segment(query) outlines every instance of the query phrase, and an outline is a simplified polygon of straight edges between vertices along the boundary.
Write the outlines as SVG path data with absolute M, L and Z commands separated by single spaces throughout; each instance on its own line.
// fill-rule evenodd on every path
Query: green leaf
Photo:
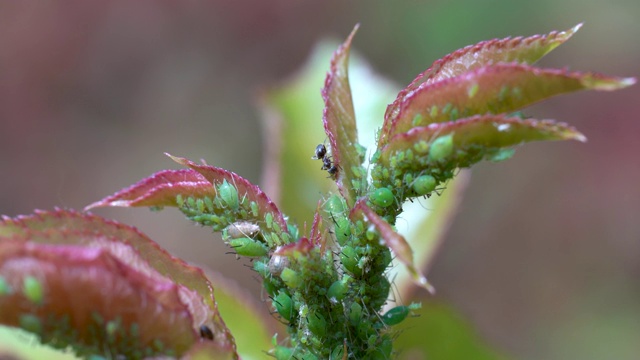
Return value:
M 393 103 L 389 105 L 385 114 L 385 119 L 378 144 L 381 148 L 390 136 L 390 127 L 400 111 L 400 107 L 411 93 L 423 84 L 435 82 L 443 79 L 457 76 L 461 74 L 484 66 L 501 62 L 512 62 L 532 64 L 570 38 L 573 34 L 579 30 L 582 24 L 578 24 L 570 30 L 558 32 L 554 31 L 545 35 L 536 35 L 526 38 L 520 37 L 490 40 L 481 42 L 475 45 L 471 45 L 458 50 L 436 61 L 424 72 L 420 74 L 404 89 L 399 93 Z
M 0 323 L 22 327 L 39 335 L 44 342 L 60 348 L 71 344 L 80 354 L 101 354 L 105 351 L 135 357 L 146 352 L 162 354 L 172 351 L 176 354 L 183 353 L 200 338 L 198 329 L 205 324 L 214 333 L 216 346 L 223 352 L 234 351 L 234 340 L 222 321 L 217 311 L 211 285 L 200 269 L 193 267 L 173 257 L 134 228 L 106 220 L 96 216 L 63 210 L 50 212 L 38 212 L 34 215 L 11 218 L 4 217 L 0 225 L 0 273 L 14 291 L 0 297 Z
M 395 342 L 394 346 L 401 350 L 400 359 L 429 359 L 433 360 L 464 359 L 484 360 L 507 359 L 504 355 L 498 353 L 482 340 L 466 319 L 462 318 L 454 309 L 443 304 L 423 301 L 422 308 L 413 311 L 418 317 L 409 318 L 396 327 L 399 335 Z M 420 299 L 413 298 L 410 300 L 415 301 Z
M 565 70 L 535 68 L 528 65 L 513 63 L 500 63 L 478 68 L 472 71 L 436 82 L 425 83 L 406 96 L 400 106 L 398 114 L 387 131 L 389 136 L 405 132 L 414 127 L 455 120 L 474 115 L 489 113 L 509 113 L 556 95 L 582 90 L 616 90 L 633 84 L 633 79 L 627 78 L 609 77 L 601 74 L 591 73 L 569 72 Z
M 348 206 L 353 206 L 357 195 L 356 190 L 353 185 L 353 180 L 359 180 L 360 176 L 354 173 L 353 168 L 359 168 L 363 161 L 360 157 L 356 146 L 358 146 L 356 122 L 348 75 L 349 55 L 352 40 L 358 28 L 357 24 L 347 39 L 334 54 L 329 71 L 325 80 L 325 85 L 322 91 L 322 96 L 325 103 L 325 108 L 323 114 L 323 123 L 330 142 L 333 165 L 338 168 L 335 178 L 339 190 L 347 202 Z

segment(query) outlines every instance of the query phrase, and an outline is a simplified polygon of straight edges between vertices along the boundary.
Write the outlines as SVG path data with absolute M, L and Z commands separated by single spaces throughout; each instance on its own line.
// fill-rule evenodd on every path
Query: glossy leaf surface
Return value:
M 336 180 L 338 188 L 347 201 L 347 205 L 354 205 L 356 193 L 351 181 L 358 178 L 352 169 L 360 167 L 361 163 L 356 146 L 358 145 L 355 115 L 348 74 L 349 55 L 352 39 L 358 29 L 357 25 L 347 39 L 334 54 L 322 93 L 325 104 L 323 115 L 323 123 L 330 142 L 333 165 L 337 167 L 337 175 Z
M 0 253 L 2 268 L 1 275 L 13 290 L 1 297 L 3 311 L 0 315 L 4 324 L 23 327 L 40 335 L 44 341 L 56 346 L 74 345 L 75 350 L 87 353 L 101 353 L 105 348 L 134 357 L 141 354 L 173 352 L 178 355 L 200 340 L 199 329 L 202 324 L 208 326 L 214 334 L 215 346 L 226 352 L 235 352 L 233 340 L 217 312 L 211 286 L 201 271 L 171 256 L 135 229 L 94 216 L 61 210 L 11 219 L 5 217 L 0 225 Z M 34 284 L 30 293 L 23 284 L 28 281 Z
M 610 77 L 601 74 L 572 72 L 554 69 L 541 69 L 517 63 L 501 63 L 482 67 L 445 80 L 424 83 L 406 96 L 400 107 L 398 115 L 392 123 L 388 135 L 390 136 L 407 131 L 414 127 L 427 125 L 433 123 L 451 121 L 474 115 L 489 113 L 495 114 L 512 112 L 553 96 L 580 90 L 616 90 L 632 84 L 633 79 Z
M 93 208 L 110 206 L 129 207 L 151 206 L 155 207 L 172 206 L 177 206 L 176 199 L 177 195 L 199 197 L 215 195 L 215 190 L 207 179 L 195 170 L 189 169 L 183 169 L 179 170 L 164 170 L 150 176 L 127 188 L 121 190 L 112 195 L 85 207 L 85 211 Z
M 525 142 L 549 140 L 571 140 L 586 141 L 585 137 L 571 126 L 549 120 L 523 119 L 501 115 L 482 115 L 451 122 L 435 124 L 425 127 L 417 127 L 405 133 L 396 135 L 382 151 L 380 159 L 382 163 L 388 163 L 394 153 L 408 149 L 413 149 L 415 144 L 424 144 L 428 147 L 437 138 L 452 135 L 453 150 L 460 153 L 464 159 L 467 155 L 466 151 L 473 150 L 481 153 L 497 149 L 521 144 Z
M 490 40 L 481 42 L 475 45 L 471 45 L 458 50 L 436 61 L 425 71 L 417 76 L 406 88 L 401 91 L 385 113 L 384 125 L 380 135 L 379 146 L 384 145 L 388 139 L 391 127 L 400 110 L 402 104 L 410 94 L 422 84 L 429 83 L 456 76 L 468 71 L 499 62 L 512 62 L 532 64 L 570 38 L 583 25 L 579 24 L 568 31 L 554 31 L 545 35 L 536 35 L 524 38 L 520 37 Z

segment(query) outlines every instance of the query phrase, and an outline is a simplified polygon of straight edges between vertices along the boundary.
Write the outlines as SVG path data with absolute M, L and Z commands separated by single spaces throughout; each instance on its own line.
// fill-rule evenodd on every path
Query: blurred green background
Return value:
M 382 74 L 404 85 L 436 59 L 456 49 L 485 39 L 563 30 L 585 21 L 585 27 L 571 40 L 542 60 L 543 66 L 599 71 L 618 76 L 638 76 L 640 67 L 640 1 L 550 1 L 290 1 L 74 1 L 37 3 L 10 1 L 0 3 L 0 213 L 12 216 L 57 206 L 80 208 L 161 169 L 178 167 L 161 153 L 168 152 L 230 169 L 257 183 L 262 170 L 263 140 L 256 100 L 259 90 L 284 79 L 300 67 L 317 41 L 329 37 L 343 40 L 356 22 L 362 24 L 353 46 Z M 514 359 L 637 359 L 640 355 L 640 173 L 640 122 L 640 86 L 613 93 L 583 93 L 555 99 L 530 109 L 527 114 L 569 122 L 588 136 L 590 142 L 534 144 L 520 149 L 512 161 L 496 164 L 482 164 L 473 169 L 470 186 L 446 240 L 428 275 L 438 290 L 437 299 L 451 305 L 474 326 L 483 339 Z M 259 285 L 250 272 L 207 230 L 190 225 L 175 209 L 153 214 L 143 209 L 99 209 L 95 213 L 136 226 L 179 257 L 221 271 L 260 296 Z M 325 134 L 317 133 L 317 144 L 325 140 Z M 307 116 L 321 119 L 320 113 Z M 309 144 L 310 157 L 315 144 Z

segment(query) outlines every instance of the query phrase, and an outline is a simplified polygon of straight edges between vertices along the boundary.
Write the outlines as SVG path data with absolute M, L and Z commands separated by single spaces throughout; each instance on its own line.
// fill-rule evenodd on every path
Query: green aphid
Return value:
M 442 114 L 448 114 L 451 109 L 452 109 L 453 105 L 451 103 L 447 103 L 447 105 L 446 103 L 442 109 Z
M 412 184 L 412 188 L 416 195 L 419 196 L 427 195 L 428 194 L 435 190 L 437 184 L 436 180 L 433 176 L 429 175 L 421 175 L 414 180 Z
M 432 118 L 437 116 L 438 114 L 439 109 L 438 108 L 436 105 L 433 105 L 430 110 L 430 115 Z
M 252 215 L 255 218 L 257 218 L 259 214 L 259 208 L 257 203 L 253 201 L 251 202 L 250 203 L 250 207 Z
M 265 216 L 265 222 L 268 229 L 272 229 L 273 227 L 273 216 L 271 213 L 267 213 Z
M 241 237 L 243 238 L 229 239 L 229 245 L 235 250 L 237 254 L 241 256 L 254 257 L 260 257 L 268 255 L 268 248 L 262 243 L 253 239 L 245 237 Z
M 215 209 L 213 201 L 210 197 L 204 197 L 203 200 L 207 210 L 207 212 L 212 213 L 216 210 Z
M 270 275 L 269 267 L 268 264 L 262 261 L 254 261 L 253 264 L 253 268 L 257 273 L 263 277 L 266 277 Z
M 351 276 L 345 275 L 343 279 L 335 281 L 328 289 L 326 295 L 329 300 L 333 305 L 343 300 L 346 294 L 349 289 L 349 284 L 352 280 Z
M 390 326 L 396 325 L 402 322 L 408 317 L 410 310 L 409 306 L 398 306 L 389 310 L 381 316 L 381 319 L 385 325 Z
M 411 149 L 407 149 L 406 151 L 405 149 L 405 158 L 407 163 L 413 163 L 414 159 L 414 155 Z
M 179 193 L 176 197 L 176 205 L 179 207 L 183 207 L 184 203 L 184 199 L 182 195 L 180 194 Z
M 279 345 L 275 347 L 275 349 L 273 355 L 276 359 L 277 360 L 289 360 L 294 359 L 293 354 L 294 356 L 294 349 L 292 348 L 281 346 Z
M 281 227 L 280 226 L 277 222 L 273 222 L 273 229 L 275 233 L 281 233 L 282 231 Z
M 223 202 L 230 208 L 233 210 L 237 210 L 239 206 L 238 192 L 235 186 L 227 182 L 226 178 L 218 187 L 218 195 Z
M 362 307 L 359 303 L 355 302 L 353 302 L 350 307 L 349 318 L 350 323 L 354 326 L 358 327 L 362 320 L 362 312 L 363 308 Z
M 353 166 L 352 165 L 351 170 L 354 176 L 358 178 L 362 178 L 364 176 L 365 170 L 360 166 Z
M 429 145 L 426 141 L 422 140 L 421 140 L 417 142 L 413 146 L 417 153 L 420 154 L 424 155 L 425 154 L 429 151 Z
M 271 233 L 272 244 L 274 244 L 277 246 L 279 246 L 283 244 L 281 239 L 278 233 L 272 232 L 274 233 Z
M 105 327 L 107 338 L 112 341 L 114 340 L 120 329 L 120 322 L 116 320 L 116 321 L 108 321 Z
M 377 151 L 372 155 L 370 162 L 373 164 L 377 163 L 381 155 L 380 151 L 379 150 L 375 150 Z
M 285 319 L 290 322 L 294 317 L 295 312 L 294 311 L 293 301 L 289 295 L 283 291 L 280 291 L 277 296 L 273 300 L 273 305 L 278 313 Z
M 304 281 L 302 277 L 295 271 L 289 268 L 283 268 L 282 273 L 281 272 L 280 277 L 287 286 L 292 289 L 296 289 L 300 287 L 303 283 Z
M 412 126 L 417 127 L 415 126 L 419 126 L 423 122 L 423 118 L 421 114 L 419 113 L 415 115 L 412 121 Z
M 344 359 L 345 351 L 343 343 L 335 346 L 332 350 L 330 354 L 330 360 L 342 360 Z
M 351 234 L 351 223 L 347 218 L 343 216 L 338 216 L 340 217 L 335 218 L 334 228 L 337 241 L 341 246 L 344 246 L 350 238 Z
M 203 200 L 201 199 L 197 199 L 196 201 L 196 205 L 197 209 L 200 213 L 205 213 L 205 204 Z
M 454 148 L 453 139 L 453 133 L 447 135 L 441 136 L 434 140 L 430 146 L 429 157 L 430 161 L 440 161 L 449 157 L 453 152 L 453 146 Z
M 404 179 L 403 180 L 405 184 L 410 184 L 412 183 L 414 178 L 413 179 L 413 174 L 409 173 L 405 173 L 404 175 Z
M 196 199 L 192 197 L 188 197 L 186 202 L 188 207 L 191 209 L 195 209 L 196 207 Z
M 287 227 L 288 231 L 291 236 L 292 240 L 296 241 L 299 237 L 299 231 L 296 225 L 294 224 L 289 224 L 288 222 Z
M 316 311 L 311 311 L 307 317 L 308 327 L 311 332 L 316 335 L 322 337 L 326 336 L 327 325 L 326 320 L 320 312 Z
M 367 240 L 372 241 L 376 238 L 377 234 L 374 228 L 372 227 L 371 227 L 366 230 L 365 236 Z
M 34 277 L 30 276 L 26 276 L 23 280 L 23 293 L 28 300 L 35 304 L 39 305 L 43 303 L 44 297 L 44 291 L 42 283 Z
M 329 214 L 338 215 L 342 214 L 343 213 L 345 209 L 345 205 L 342 199 L 339 195 L 335 194 L 333 194 L 328 198 L 324 204 L 324 208 Z
M 386 188 L 380 188 L 375 190 L 369 197 L 372 203 L 377 206 L 382 207 L 388 207 L 394 203 L 394 196 L 391 190 L 385 187 Z
M 361 273 L 361 271 L 358 267 L 359 257 L 356 251 L 353 247 L 349 246 L 344 246 L 339 256 L 341 262 L 345 269 L 351 273 L 356 275 Z

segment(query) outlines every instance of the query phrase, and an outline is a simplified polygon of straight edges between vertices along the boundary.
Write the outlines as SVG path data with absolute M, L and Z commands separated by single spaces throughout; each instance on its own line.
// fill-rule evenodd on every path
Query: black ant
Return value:
M 201 338 L 210 340 L 214 340 L 214 335 L 212 331 L 208 326 L 204 325 L 202 325 L 199 330 L 200 330 L 200 334 Z
M 324 159 L 325 156 L 327 152 L 327 150 L 324 144 L 318 144 L 315 150 L 315 157 L 312 157 L 312 159 Z
M 327 150 L 324 144 L 318 144 L 315 150 L 315 157 L 312 157 L 312 159 L 317 159 L 322 160 L 323 164 L 320 170 L 327 170 L 332 177 L 336 175 L 338 171 L 338 166 L 333 163 L 330 155 L 327 155 Z

